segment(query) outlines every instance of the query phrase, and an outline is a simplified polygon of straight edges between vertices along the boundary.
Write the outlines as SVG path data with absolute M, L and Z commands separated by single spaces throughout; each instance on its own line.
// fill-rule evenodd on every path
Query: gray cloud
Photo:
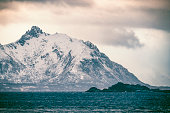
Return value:
M 70 9 L 72 9 L 77 7 L 82 8 L 90 7 L 94 4 L 93 0 L 0 0 L 0 25 L 7 25 L 7 24 L 20 22 L 21 23 L 25 21 L 30 21 L 32 16 L 28 16 L 30 15 L 28 14 L 35 13 L 28 9 L 31 7 L 31 8 L 35 8 L 34 10 L 35 12 L 39 10 L 43 10 L 50 11 L 49 13 L 54 12 L 59 12 L 54 14 L 62 14 L 62 12 L 61 10 L 66 10 L 65 9 L 69 10 L 66 12 L 72 11 L 67 9 Z M 22 16 L 22 11 L 24 5 L 27 11 L 26 16 Z M 41 20 L 42 17 L 36 17 L 40 20 Z M 60 10 L 57 9 L 62 9 Z M 31 13 L 28 13 L 29 12 Z
M 52 4 L 65 6 L 68 5 L 66 6 L 77 7 L 87 7 L 92 6 L 94 2 L 92 1 L 94 0 L 0 0 L 0 10 L 4 9 L 8 9 L 12 7 L 11 3 L 15 2 L 19 2 L 23 3 L 21 2 L 36 3 L 52 3 Z
M 137 20 L 135 21 L 134 19 L 135 24 L 132 23 L 130 24 L 137 27 L 152 28 L 164 30 L 170 32 L 170 20 L 169 22 L 170 18 L 170 1 L 168 4 L 167 1 L 168 0 L 164 0 L 166 4 L 165 7 L 155 8 L 144 7 L 140 8 L 133 8 L 131 9 L 137 12 L 142 13 L 145 15 L 141 18 L 140 18 Z M 168 5 L 169 7 L 167 7 Z
M 110 9 L 110 11 L 109 13 L 106 9 L 105 14 L 104 12 L 101 18 L 103 19 L 99 19 L 93 23 L 97 24 L 110 26 L 127 27 L 142 28 L 146 28 L 157 29 L 164 30 L 168 32 L 170 32 L 170 10 L 166 9 L 162 9 L 146 8 L 130 8 L 130 7 L 126 9 L 116 8 Z
M 102 10 L 101 9 L 99 14 L 103 14 L 101 18 L 103 19 L 99 19 L 95 22 L 98 24 L 109 25 L 113 26 L 128 27 L 144 28 L 148 28 L 159 29 L 164 30 L 170 32 L 170 0 L 129 0 L 123 1 L 125 0 L 120 0 L 120 4 L 116 4 L 116 2 L 112 1 L 110 1 L 110 5 L 111 3 L 110 7 L 107 7 Z M 111 7 L 112 4 L 113 7 Z M 108 0 L 107 2 L 109 3 Z
M 150 14 L 154 21 L 149 23 L 151 24 L 147 27 L 154 28 L 165 30 L 169 32 L 170 32 L 170 20 L 169 22 L 170 18 L 170 10 L 166 10 L 160 9 L 161 10 L 157 9 L 158 10 L 154 9 L 148 9 L 145 11 L 149 13 L 147 14 Z
M 159 29 L 164 30 L 170 32 L 170 4 L 169 0 L 129 0 L 125 1 L 121 0 L 120 1 L 122 4 L 127 2 L 127 3 L 131 5 L 125 5 L 125 7 L 118 7 L 116 6 L 116 2 L 114 2 L 107 0 L 104 2 L 109 3 L 113 6 L 111 7 L 102 7 L 102 8 L 95 5 L 95 0 L 0 0 L 0 11 L 4 9 L 10 9 L 14 11 L 21 5 L 23 4 L 15 5 L 18 3 L 22 3 L 24 2 L 32 4 L 30 5 L 35 5 L 40 4 L 44 6 L 46 6 L 50 9 L 51 5 L 56 7 L 57 8 L 53 9 L 54 15 L 58 16 L 58 13 L 55 12 L 58 11 L 59 6 L 61 6 L 62 10 L 65 10 L 65 6 L 76 7 L 84 7 L 84 11 L 80 10 L 67 9 L 67 13 L 68 11 L 70 15 L 71 14 L 79 13 L 76 18 L 80 18 L 80 20 L 77 20 L 70 23 L 76 23 L 81 22 L 81 24 L 85 17 L 86 19 L 86 24 L 91 23 L 95 23 L 99 26 L 100 25 L 101 27 L 101 24 L 106 25 L 122 27 L 129 27 L 144 28 L 148 28 Z M 3 20 L 3 18 L 5 22 L 10 17 L 8 14 L 7 18 L 4 18 L 4 16 L 0 17 L 2 21 Z M 92 8 L 96 10 L 95 11 L 89 9 L 90 6 L 95 6 Z M 1 22 L 0 22 L 0 24 L 5 24 Z M 61 11 L 58 12 L 61 14 Z M 85 13 L 86 15 L 83 14 Z
M 0 10 L 6 9 L 10 9 L 11 6 L 10 6 L 8 2 L 4 2 L 0 1 Z
M 127 31 L 126 29 L 120 28 L 118 29 L 113 29 L 113 30 L 108 32 L 107 30 L 104 34 L 105 38 L 103 38 L 102 42 L 107 45 L 118 46 L 122 46 L 128 48 L 138 48 L 144 46 L 142 43 L 141 44 L 137 36 L 134 35 L 136 34 L 132 31 Z
M 158 70 L 154 70 L 155 74 L 155 78 L 154 76 L 153 79 L 152 84 L 156 84 L 154 85 L 159 84 L 163 84 L 165 86 L 170 86 L 170 75 L 169 77 L 170 73 L 165 74 L 161 74 L 163 73 L 156 71 Z

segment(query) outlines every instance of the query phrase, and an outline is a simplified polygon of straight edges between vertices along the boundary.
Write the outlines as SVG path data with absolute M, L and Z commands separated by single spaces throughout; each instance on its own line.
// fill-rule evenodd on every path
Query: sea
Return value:
M 87 113 L 94 112 L 99 113 L 104 112 L 108 113 L 115 112 L 121 113 L 122 112 L 170 112 L 170 93 L 154 92 L 100 92 L 96 93 L 82 92 L 0 92 L 0 112 L 5 113 L 23 113 L 21 112 L 28 113 L 32 113 L 34 112 L 39 113 L 43 112 L 48 113 L 48 112 L 59 113 L 75 113 L 73 112 L 82 113 Z

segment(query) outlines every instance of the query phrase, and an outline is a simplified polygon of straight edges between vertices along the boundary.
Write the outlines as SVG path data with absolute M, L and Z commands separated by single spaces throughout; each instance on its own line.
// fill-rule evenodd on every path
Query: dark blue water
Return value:
M 79 92 L 75 93 L 71 92 L 44 92 L 46 93 L 38 92 L 32 92 L 26 93 L 28 92 L 20 93 L 13 92 L 9 93 L 2 93 L 1 91 L 0 96 L 0 112 L 110 112 L 114 111 L 119 112 L 170 112 L 170 94 L 166 93 L 140 92 L 136 92 L 130 93 L 126 92 L 120 93 L 91 93 Z

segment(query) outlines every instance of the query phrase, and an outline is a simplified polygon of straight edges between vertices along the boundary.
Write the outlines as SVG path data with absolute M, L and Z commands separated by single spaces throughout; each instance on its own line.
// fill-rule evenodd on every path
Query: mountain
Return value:
M 129 84 L 137 84 L 146 85 L 139 80 L 123 66 L 112 61 L 103 53 L 102 54 L 95 45 L 88 41 L 78 40 L 70 37 L 65 34 L 57 33 L 51 35 L 42 31 L 39 27 L 34 26 L 29 30 L 16 42 L 5 45 L 0 45 L 0 91 L 84 91 L 88 89 L 93 86 L 99 88 L 105 88 L 117 83 L 117 82 L 121 82 Z

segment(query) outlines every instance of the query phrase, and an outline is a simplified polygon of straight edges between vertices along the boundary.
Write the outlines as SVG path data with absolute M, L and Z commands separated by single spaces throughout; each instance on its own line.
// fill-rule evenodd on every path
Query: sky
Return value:
M 57 32 L 66 34 L 74 38 L 80 39 L 85 41 L 89 40 L 97 46 L 101 52 L 105 53 L 111 60 L 118 63 L 122 65 L 135 75 L 140 80 L 146 83 L 151 85 L 162 86 L 170 86 L 170 0 L 0 0 L 0 43 L 4 45 L 19 40 L 22 35 L 29 29 L 33 26 L 39 26 L 43 31 L 48 33 L 53 34 Z

